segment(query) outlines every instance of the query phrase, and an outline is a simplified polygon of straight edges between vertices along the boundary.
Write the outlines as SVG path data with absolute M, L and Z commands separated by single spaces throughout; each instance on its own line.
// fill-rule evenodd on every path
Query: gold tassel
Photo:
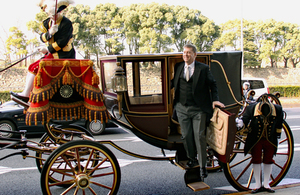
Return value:
M 41 87 L 43 82 L 41 77 L 41 73 L 39 71 L 38 74 L 35 76 L 34 81 L 34 86 L 37 87 Z
M 100 80 L 98 75 L 97 75 L 95 71 L 93 71 L 92 81 L 92 85 L 99 85 L 100 84 Z
M 66 68 L 65 71 L 63 78 L 63 83 L 62 81 L 63 85 L 69 85 L 73 84 L 71 74 L 69 72 L 68 68 Z

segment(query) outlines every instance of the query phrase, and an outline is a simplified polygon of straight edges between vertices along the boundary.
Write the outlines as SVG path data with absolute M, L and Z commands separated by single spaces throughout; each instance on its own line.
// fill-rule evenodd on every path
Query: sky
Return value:
M 281 21 L 299 24 L 300 25 L 299 9 L 300 1 L 294 0 L 286 0 L 282 1 L 276 0 L 207 0 L 186 1 L 182 0 L 177 1 L 173 0 L 146 0 L 142 1 L 138 0 L 111 0 L 107 1 L 87 0 L 74 0 L 76 5 L 77 4 L 89 5 L 92 10 L 97 4 L 113 3 L 119 7 L 128 6 L 133 3 L 142 3 L 147 4 L 152 2 L 165 3 L 169 5 L 179 5 L 186 6 L 191 9 L 195 9 L 200 10 L 202 14 L 212 20 L 217 24 L 224 23 L 229 20 L 239 19 L 243 18 L 249 20 L 257 21 L 259 20 L 274 19 L 277 21 Z M 35 16 L 39 11 L 37 4 L 40 0 L 7 0 L 0 8 L 0 38 L 5 40 L 8 36 L 9 28 L 13 26 L 18 27 L 24 33 L 30 33 L 26 27 L 26 21 L 35 20 Z

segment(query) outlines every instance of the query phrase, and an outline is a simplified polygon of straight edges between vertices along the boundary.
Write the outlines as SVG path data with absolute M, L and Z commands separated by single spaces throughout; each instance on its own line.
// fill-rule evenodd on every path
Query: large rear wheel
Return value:
M 236 155 L 234 159 L 226 164 L 224 164 L 224 172 L 227 179 L 233 187 L 239 191 L 244 191 L 249 190 L 255 188 L 252 184 L 256 183 L 253 175 L 253 171 L 251 163 L 251 155 L 244 156 L 244 149 L 234 149 L 233 152 Z M 272 171 L 271 175 L 270 186 L 276 186 L 284 177 L 288 171 L 292 162 L 294 151 L 294 145 L 293 136 L 290 128 L 284 119 L 282 132 L 281 137 L 278 141 L 278 149 L 276 155 L 273 159 L 274 163 L 272 166 Z M 242 146 L 241 148 L 244 148 L 244 143 L 245 137 L 243 138 L 239 135 L 237 135 L 236 142 L 241 142 Z
M 82 138 L 74 132 L 83 132 L 92 138 L 92 134 L 90 133 L 86 130 L 79 126 L 75 125 L 70 125 L 70 126 L 62 128 L 62 125 L 57 127 L 67 131 L 62 132 L 56 131 L 58 132 L 51 132 L 54 134 L 51 136 L 47 133 L 44 134 L 41 138 L 39 142 L 42 146 L 49 147 L 53 149 L 57 148 L 64 143 L 74 140 L 81 140 Z M 41 151 L 36 151 L 36 164 L 39 171 L 40 172 L 41 172 L 45 162 L 49 157 L 51 153 L 52 152 L 47 152 L 40 150 Z M 53 178 L 49 177 L 49 181 L 55 183 L 53 182 L 58 182 L 57 178 Z M 63 184 L 60 186 L 64 187 L 68 187 L 70 185 L 68 184 Z M 56 138 L 55 140 L 51 137 L 55 134 Z M 60 137 L 62 139 L 56 139 Z
M 44 164 L 41 175 L 41 187 L 44 194 L 85 194 L 89 193 L 96 194 L 116 194 L 119 188 L 121 175 L 119 165 L 117 159 L 109 149 L 97 142 L 85 140 L 76 140 L 64 144 L 51 153 L 51 154 Z M 67 188 L 60 188 L 64 184 L 70 186 Z M 53 182 L 53 177 L 56 180 Z

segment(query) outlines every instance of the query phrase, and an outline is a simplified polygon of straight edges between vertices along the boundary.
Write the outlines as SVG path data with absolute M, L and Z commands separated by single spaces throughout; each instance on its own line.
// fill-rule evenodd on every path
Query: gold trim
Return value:
M 228 88 L 229 89 L 232 96 L 235 102 L 240 105 L 243 106 L 243 104 L 237 101 L 237 100 L 233 92 L 230 84 L 231 84 L 228 79 L 227 76 L 227 75 L 223 67 L 223 66 L 219 61 L 215 60 L 211 60 L 211 62 L 213 62 L 217 63 L 220 67 L 222 71 L 226 81 Z
M 47 42 L 46 35 L 46 33 L 43 33 L 42 38 L 43 42 Z
M 55 58 L 53 59 L 59 59 L 59 56 L 57 52 L 53 53 L 52 52 L 53 57 Z
M 62 49 L 58 46 L 57 42 L 53 42 L 55 43 L 52 43 L 52 47 L 57 51 L 61 50 Z
M 72 44 L 74 39 L 72 37 L 67 44 L 62 50 L 65 52 L 67 52 L 71 50 L 73 48 Z

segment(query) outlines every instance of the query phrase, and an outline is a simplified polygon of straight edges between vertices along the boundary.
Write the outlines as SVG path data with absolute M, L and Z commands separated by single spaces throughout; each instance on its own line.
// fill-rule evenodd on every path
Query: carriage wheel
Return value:
M 109 149 L 97 142 L 85 140 L 75 140 L 62 145 L 53 152 L 46 161 L 42 170 L 41 177 L 41 186 L 43 194 L 85 194 L 90 192 L 94 194 L 116 194 L 119 188 L 121 175 L 119 165 L 117 159 Z M 70 186 L 67 188 L 61 188 L 62 183 Z M 56 182 L 52 182 L 53 178 L 57 178 Z
M 224 172 L 227 179 L 232 186 L 239 191 L 244 191 L 252 189 L 254 186 L 250 185 L 255 183 L 255 181 L 251 164 L 251 155 L 244 156 L 244 152 L 242 148 L 237 150 L 234 149 L 233 153 L 236 153 L 236 157 L 230 162 L 224 165 Z M 288 171 L 292 162 L 294 151 L 294 145 L 293 136 L 290 128 L 284 119 L 282 132 L 281 137 L 278 141 L 278 149 L 276 155 L 273 159 L 274 163 L 272 166 L 272 170 L 271 177 L 270 186 L 276 186 L 284 177 Z
M 49 156 L 52 153 L 40 151 L 36 151 L 36 164 L 39 171 L 40 173 L 42 170 L 42 168 L 46 160 Z M 59 147 L 62 143 L 57 143 L 47 134 L 49 133 L 45 133 L 41 138 L 39 142 L 41 144 L 44 146 L 54 148 L 54 149 Z M 64 134 L 62 135 L 58 135 L 60 134 L 56 133 L 57 136 L 64 137 L 63 143 L 67 141 L 71 141 L 75 139 L 82 139 L 80 138 L 75 136 L 71 133 L 68 133 L 70 134 L 64 132 Z M 82 128 L 77 126 L 71 126 L 63 129 L 66 129 L 64 130 L 77 131 L 82 132 Z M 84 133 L 86 133 L 91 137 L 92 137 L 92 133 L 91 135 L 88 131 Z M 57 180 L 53 178 L 52 181 L 50 178 L 49 180 L 54 182 L 58 181 Z M 67 185 L 61 185 L 64 186 L 69 186 Z

